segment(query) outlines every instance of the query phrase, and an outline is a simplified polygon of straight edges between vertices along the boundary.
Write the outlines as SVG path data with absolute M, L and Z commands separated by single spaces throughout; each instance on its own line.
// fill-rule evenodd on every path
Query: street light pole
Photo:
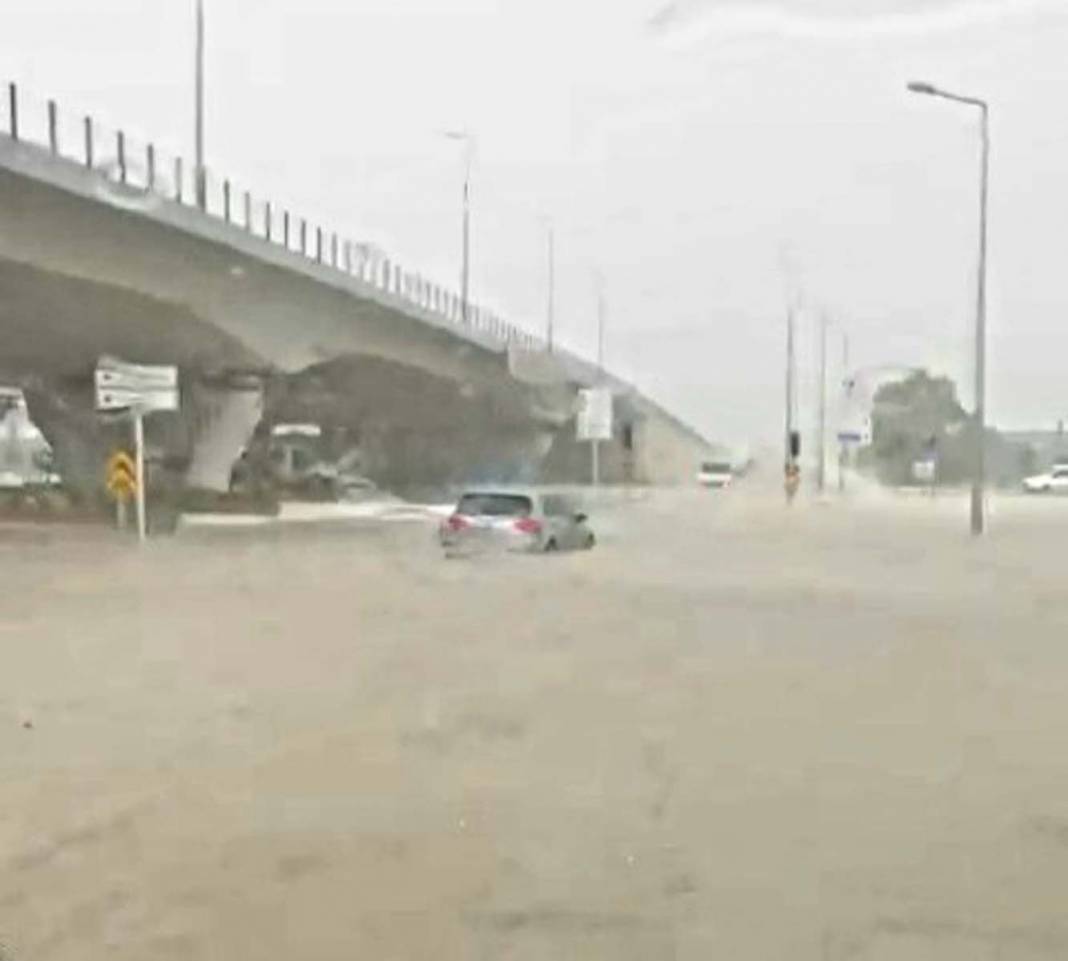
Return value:
M 976 479 L 973 485 L 971 499 L 971 525 L 973 534 L 981 534 L 984 526 L 983 507 L 983 490 L 985 483 L 985 462 L 986 326 L 986 280 L 989 161 L 989 110 L 985 101 L 981 106 L 982 157 L 981 164 L 979 269 L 978 273 L 975 359 L 976 429 L 978 436 L 976 444 Z
M 819 390 L 818 429 L 818 469 L 817 480 L 819 493 L 823 494 L 825 490 L 826 472 L 826 380 L 827 358 L 827 341 L 828 319 L 823 314 L 820 325 L 820 357 Z
M 975 415 L 974 461 L 970 509 L 971 533 L 979 536 L 984 530 L 985 448 L 986 300 L 987 222 L 990 142 L 989 129 L 989 106 L 985 100 L 951 93 L 924 82 L 909 82 L 908 89 L 913 93 L 937 97 L 979 108 L 981 120 L 981 155 L 978 272 L 976 308 L 974 377 Z
M 839 441 L 838 480 L 838 487 L 840 492 L 845 492 L 845 471 L 848 455 L 848 449 L 846 439 L 840 436 Z M 842 334 L 842 353 L 841 376 L 843 387 L 848 376 L 849 364 L 849 333 L 843 329 Z
M 794 411 L 794 312 L 792 304 L 787 311 L 785 391 L 785 441 L 786 467 L 788 473 L 794 467 L 793 442 L 794 423 L 793 419 Z
M 596 305 L 597 319 L 597 345 L 596 360 L 597 364 L 596 383 L 598 391 L 604 391 L 604 358 L 603 354 L 604 342 L 605 308 L 602 281 L 598 271 L 596 278 L 596 285 L 597 301 Z M 596 489 L 600 483 L 600 454 L 599 450 L 600 440 L 597 436 L 591 439 L 591 485 Z
M 548 226 L 547 243 L 548 273 L 548 291 L 546 337 L 546 344 L 547 352 L 552 353 L 554 344 L 554 315 L 555 281 L 554 229 L 551 222 Z
M 450 130 L 443 134 L 450 139 L 464 142 L 464 171 L 463 194 L 461 287 L 461 319 L 465 325 L 469 318 L 469 279 L 470 257 L 470 204 L 473 137 L 467 130 Z
M 470 190 L 471 168 L 471 152 L 469 141 L 465 151 L 465 173 L 463 189 L 462 259 L 461 293 L 462 303 L 461 314 L 463 323 L 467 325 L 469 318 L 469 282 L 470 260 Z
M 206 175 L 204 162 L 204 17 L 203 0 L 197 0 L 196 13 L 195 95 L 195 195 L 198 208 L 202 210 L 206 209 Z
M 597 301 L 597 356 L 598 378 L 603 381 L 604 371 L 604 346 L 605 324 L 605 306 L 602 280 L 598 274 Z

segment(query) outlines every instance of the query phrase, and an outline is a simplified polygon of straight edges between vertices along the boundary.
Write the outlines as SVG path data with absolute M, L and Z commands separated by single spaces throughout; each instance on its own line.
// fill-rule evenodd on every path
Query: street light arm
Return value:
M 985 112 L 989 109 L 987 102 L 979 98 L 956 94 L 937 87 L 929 83 L 918 81 L 912 81 L 907 84 L 907 88 L 910 92 L 918 94 L 937 97 L 977 107 Z

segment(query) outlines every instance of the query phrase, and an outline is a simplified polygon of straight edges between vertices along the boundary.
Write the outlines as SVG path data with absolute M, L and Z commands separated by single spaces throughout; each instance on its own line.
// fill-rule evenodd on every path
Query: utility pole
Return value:
M 819 493 L 824 493 L 826 476 L 826 385 L 827 335 L 828 321 L 825 314 L 821 316 L 820 331 L 820 351 L 818 433 L 818 463 L 817 484 Z
M 546 338 L 547 350 L 550 354 L 553 350 L 554 330 L 555 263 L 554 246 L 554 227 L 549 223 L 547 240 L 548 248 L 548 292 Z
M 793 419 L 794 379 L 794 312 L 792 304 L 788 309 L 787 316 L 787 337 L 786 360 L 785 389 L 785 438 L 786 466 L 789 471 L 794 467 L 793 445 L 792 441 L 794 428 Z
M 470 179 L 471 171 L 470 142 L 466 145 L 465 174 L 463 189 L 462 255 L 461 295 L 462 299 L 461 315 L 464 325 L 468 323 L 470 310 L 469 305 L 470 240 Z
M 598 277 L 598 291 L 597 314 L 598 325 L 597 332 L 597 362 L 599 378 L 603 381 L 604 367 L 604 345 L 605 323 L 605 307 L 603 289 L 603 284 Z
M 197 0 L 196 13 L 195 109 L 195 156 L 196 202 L 199 209 L 206 210 L 206 178 L 204 150 L 204 17 L 203 0 Z
M 840 436 L 839 441 L 838 487 L 840 492 L 845 492 L 845 471 L 848 455 L 847 441 Z M 846 380 L 849 375 L 849 358 L 850 346 L 848 332 L 842 331 L 842 358 L 841 377 L 842 387 L 844 393 Z M 844 397 L 842 407 L 845 408 Z M 841 431 L 841 421 L 838 429 Z
M 463 193 L 462 228 L 461 295 L 461 320 L 466 325 L 469 320 L 470 309 L 469 304 L 470 242 L 470 203 L 472 160 L 474 149 L 474 136 L 466 129 L 444 131 L 443 135 L 450 140 L 462 142 L 464 147 L 464 170 Z
M 603 356 L 604 340 L 605 311 L 602 281 L 598 275 L 597 284 L 597 380 L 599 389 L 604 390 L 604 360 Z M 599 448 L 599 440 L 595 438 L 591 443 L 591 472 L 592 484 L 594 488 L 599 487 L 600 477 Z

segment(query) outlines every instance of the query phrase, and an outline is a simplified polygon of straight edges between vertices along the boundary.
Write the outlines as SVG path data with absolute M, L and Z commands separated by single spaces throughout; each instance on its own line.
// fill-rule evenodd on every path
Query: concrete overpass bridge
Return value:
M 179 365 L 183 410 L 149 418 L 149 437 L 181 484 L 225 491 L 233 463 L 255 434 L 277 421 L 301 417 L 325 424 L 360 455 L 362 470 L 384 486 L 436 485 L 477 480 L 585 480 L 589 459 L 574 439 L 575 391 L 603 380 L 613 391 L 617 436 L 602 446 L 605 479 L 667 484 L 688 479 L 709 445 L 699 435 L 627 384 L 564 350 L 547 355 L 539 339 L 476 303 L 464 318 L 458 296 L 370 248 L 316 226 L 207 172 L 203 207 L 198 204 L 191 165 L 85 117 L 69 117 L 55 102 L 35 102 L 9 84 L 0 137 L 0 379 L 24 386 L 34 419 L 50 440 L 67 483 L 88 493 L 100 485 L 102 464 L 118 428 L 92 412 L 92 368 L 103 353 L 137 362 Z

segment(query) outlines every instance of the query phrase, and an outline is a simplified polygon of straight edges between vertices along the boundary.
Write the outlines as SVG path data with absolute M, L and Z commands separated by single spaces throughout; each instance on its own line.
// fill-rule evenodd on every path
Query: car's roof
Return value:
M 517 496 L 538 497 L 543 494 L 537 488 L 503 485 L 497 486 L 482 486 L 465 488 L 461 493 L 461 497 L 472 496 Z

